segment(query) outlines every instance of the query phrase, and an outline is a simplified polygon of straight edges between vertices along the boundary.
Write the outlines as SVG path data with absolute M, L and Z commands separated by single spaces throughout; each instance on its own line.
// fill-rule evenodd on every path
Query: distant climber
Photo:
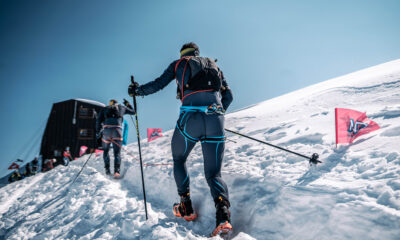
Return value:
M 127 100 L 123 102 L 125 106 L 121 105 L 115 100 L 111 99 L 108 106 L 106 107 L 100 112 L 96 122 L 96 137 L 102 139 L 102 146 L 104 151 L 103 155 L 104 161 L 105 171 L 107 175 L 111 175 L 110 168 L 110 159 L 109 154 L 110 146 L 112 143 L 114 154 L 114 177 L 119 179 L 120 175 L 121 156 L 120 156 L 123 138 L 122 131 L 123 115 L 128 114 L 133 115 L 134 111 L 132 107 Z

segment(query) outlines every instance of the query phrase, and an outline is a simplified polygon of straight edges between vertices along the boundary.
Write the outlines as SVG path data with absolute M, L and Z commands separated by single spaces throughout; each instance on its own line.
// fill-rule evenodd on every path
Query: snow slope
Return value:
M 400 239 L 400 59 L 324 82 L 275 98 L 227 115 L 226 127 L 307 155 L 317 152 L 324 163 L 310 167 L 306 160 L 244 138 L 229 134 L 224 161 L 223 176 L 230 188 L 232 222 L 235 229 L 234 239 Z M 171 207 L 178 199 L 171 165 L 148 165 L 144 167 L 149 215 L 149 220 L 145 221 L 140 175 L 136 144 L 130 144 L 123 153 L 123 168 L 127 170 L 124 180 L 114 180 L 103 175 L 102 157 L 91 159 L 82 174 L 72 186 L 68 185 L 79 170 L 88 156 L 73 162 L 67 167 L 60 166 L 54 170 L 9 185 L 0 189 L 0 238 L 15 239 L 206 239 L 213 229 L 215 222 L 215 210 L 204 176 L 200 145 L 196 146 L 188 160 L 193 202 L 200 216 L 195 223 L 173 218 Z M 369 117 L 380 125 L 381 129 L 361 137 L 351 145 L 335 148 L 334 107 L 350 108 L 366 112 Z M 165 136 L 150 143 L 143 142 L 143 157 L 146 164 L 171 164 L 170 139 L 173 131 L 168 131 Z

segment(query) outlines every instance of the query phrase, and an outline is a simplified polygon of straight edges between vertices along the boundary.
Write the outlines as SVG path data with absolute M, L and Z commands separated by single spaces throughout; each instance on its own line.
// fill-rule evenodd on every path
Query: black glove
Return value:
M 126 107 L 131 108 L 132 108 L 132 107 L 128 100 L 124 99 L 123 103 Z
M 128 88 L 128 93 L 132 98 L 135 94 L 135 96 L 139 96 L 138 91 L 139 85 L 136 81 L 135 83 L 131 83 Z
M 96 135 L 96 139 L 100 139 L 102 136 L 102 132 L 100 131 L 101 132 L 97 132 Z

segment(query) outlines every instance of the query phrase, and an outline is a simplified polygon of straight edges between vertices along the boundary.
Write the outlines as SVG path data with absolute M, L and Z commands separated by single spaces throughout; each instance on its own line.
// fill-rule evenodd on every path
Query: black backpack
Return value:
M 106 118 L 122 118 L 122 116 L 119 110 L 119 105 L 117 104 L 113 104 L 115 105 L 107 106 L 105 110 L 105 114 Z
M 177 80 L 177 84 L 180 80 L 180 84 L 184 89 L 180 89 L 178 83 L 178 90 L 177 88 L 178 95 L 181 100 L 187 96 L 183 96 L 183 92 L 186 90 L 191 90 L 196 92 L 211 91 L 220 91 L 222 84 L 222 77 L 218 67 L 215 62 L 215 61 L 209 58 L 196 56 L 185 56 L 178 61 L 175 66 L 175 74 L 177 68 L 180 63 L 184 60 L 186 61 L 183 74 L 181 79 Z M 191 74 L 186 84 L 183 84 L 184 74 L 188 66 L 191 70 Z

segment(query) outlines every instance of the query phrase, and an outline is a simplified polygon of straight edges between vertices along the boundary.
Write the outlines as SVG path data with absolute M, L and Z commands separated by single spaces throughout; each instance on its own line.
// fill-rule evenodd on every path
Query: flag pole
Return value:
M 338 127 L 337 112 L 337 108 L 335 108 L 335 129 L 336 143 L 336 149 L 337 151 L 338 137 Z

